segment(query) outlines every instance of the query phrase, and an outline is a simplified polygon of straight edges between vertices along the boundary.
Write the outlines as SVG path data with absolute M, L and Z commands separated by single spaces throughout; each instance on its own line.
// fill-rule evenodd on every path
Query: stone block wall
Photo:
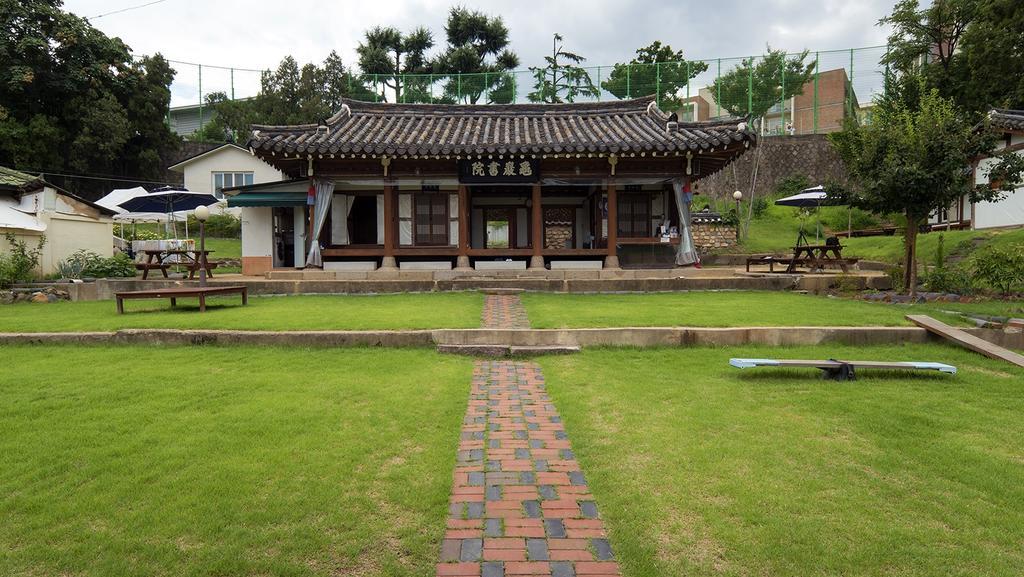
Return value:
M 713 251 L 731 248 L 736 245 L 735 238 L 736 233 L 734 227 L 722 224 L 694 223 L 692 229 L 694 239 L 694 243 L 697 248 L 699 253 L 704 254 Z
M 811 135 L 761 137 L 757 146 L 714 175 L 700 180 L 696 184 L 696 191 L 701 195 L 730 199 L 734 190 L 742 191 L 746 199 L 759 197 L 772 192 L 777 184 L 788 177 L 803 175 L 809 178 L 812 186 L 832 181 L 846 182 L 846 173 L 841 161 L 823 134 Z M 755 188 L 751 191 L 751 179 L 756 164 L 757 176 Z M 700 209 L 702 200 L 698 195 L 693 204 Z

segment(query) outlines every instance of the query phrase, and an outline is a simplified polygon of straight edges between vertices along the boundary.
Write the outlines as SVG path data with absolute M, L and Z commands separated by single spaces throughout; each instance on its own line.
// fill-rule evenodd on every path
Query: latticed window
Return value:
M 415 194 L 415 210 L 414 221 L 416 245 L 448 245 L 448 212 L 449 194 Z
M 645 194 L 623 194 L 618 199 L 618 235 L 626 238 L 635 237 L 650 237 L 650 196 Z

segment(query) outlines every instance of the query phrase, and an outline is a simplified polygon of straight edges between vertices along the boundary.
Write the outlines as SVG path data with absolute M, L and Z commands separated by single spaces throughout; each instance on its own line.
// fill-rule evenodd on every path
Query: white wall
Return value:
M 242 207 L 241 215 L 242 257 L 268 257 L 273 256 L 272 207 Z
M 1013 192 L 1009 193 L 1001 200 L 997 202 L 986 202 L 976 203 L 973 207 L 973 228 L 978 229 L 1024 225 L 1024 186 L 1018 188 Z M 985 159 L 979 162 L 975 175 L 977 184 L 988 184 L 987 172 L 996 161 L 992 159 Z M 1024 136 L 1014 135 L 1011 141 L 1011 146 L 1024 142 Z M 1024 151 L 1019 151 L 1015 153 L 1024 157 Z
M 215 151 L 202 155 L 185 163 L 176 169 L 184 174 L 184 185 L 188 190 L 198 192 L 214 193 L 213 172 L 253 172 L 255 184 L 273 182 L 284 180 L 284 176 L 281 172 L 258 158 L 239 148 L 232 146 L 225 146 Z

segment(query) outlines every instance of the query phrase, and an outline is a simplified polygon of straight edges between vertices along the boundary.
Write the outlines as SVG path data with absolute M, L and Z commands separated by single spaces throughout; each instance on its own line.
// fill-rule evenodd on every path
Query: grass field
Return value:
M 126 314 L 117 315 L 114 301 L 64 302 L 42 305 L 28 303 L 0 306 L 0 332 L 103 331 L 132 328 L 230 329 L 245 330 L 358 330 L 381 329 L 468 328 L 479 326 L 483 297 L 480 293 L 450 292 L 446 293 L 419 293 L 388 295 L 356 295 L 251 297 L 248 306 L 241 306 L 238 296 L 209 299 L 207 312 L 199 314 L 195 299 L 181 300 L 177 309 L 171 309 L 168 301 L 125 301 Z
M 1 348 L 5 367 L 0 377 L 0 575 L 153 576 L 424 576 L 431 575 L 444 527 L 459 430 L 470 383 L 471 361 L 419 350 L 127 347 L 77 347 L 30 346 Z
M 910 324 L 904 317 L 907 313 L 926 312 L 948 322 L 961 323 L 957 317 L 944 314 L 933 308 L 923 312 L 910 307 L 772 291 L 725 291 L 633 294 L 570 294 L 526 293 L 521 296 L 532 326 L 538 328 L 620 327 L 629 326 L 699 326 L 718 327 L 741 326 L 897 326 Z
M 589 350 L 575 356 L 542 358 L 549 391 L 560 412 L 606 523 L 625 577 L 676 575 L 1013 576 L 1024 574 L 1024 420 L 1023 371 L 951 347 L 934 345 L 906 347 L 735 348 L 731 349 Z M 961 368 L 957 376 L 862 372 L 855 383 L 819 381 L 815 370 L 741 372 L 726 365 L 731 356 L 946 361 Z

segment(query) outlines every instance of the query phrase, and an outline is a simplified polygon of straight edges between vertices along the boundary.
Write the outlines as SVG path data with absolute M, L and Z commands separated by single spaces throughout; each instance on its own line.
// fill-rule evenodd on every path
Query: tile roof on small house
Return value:
M 45 182 L 39 177 L 35 176 L 12 169 L 0 166 L 0 190 L 19 192 L 25 192 L 32 189 L 41 188 Z
M 756 144 L 756 134 L 740 119 L 712 122 L 679 122 L 659 109 L 653 96 L 629 100 L 563 104 L 452 105 L 373 103 L 345 100 L 340 111 L 319 124 L 284 126 L 255 125 L 248 146 L 255 151 L 289 154 L 323 154 L 419 157 L 494 154 L 538 155 L 576 153 L 621 154 L 638 153 L 683 154 L 689 151 L 706 152 Z
M 989 118 L 991 126 L 1002 129 L 1011 130 L 1024 131 L 1024 110 L 995 109 L 989 112 Z

